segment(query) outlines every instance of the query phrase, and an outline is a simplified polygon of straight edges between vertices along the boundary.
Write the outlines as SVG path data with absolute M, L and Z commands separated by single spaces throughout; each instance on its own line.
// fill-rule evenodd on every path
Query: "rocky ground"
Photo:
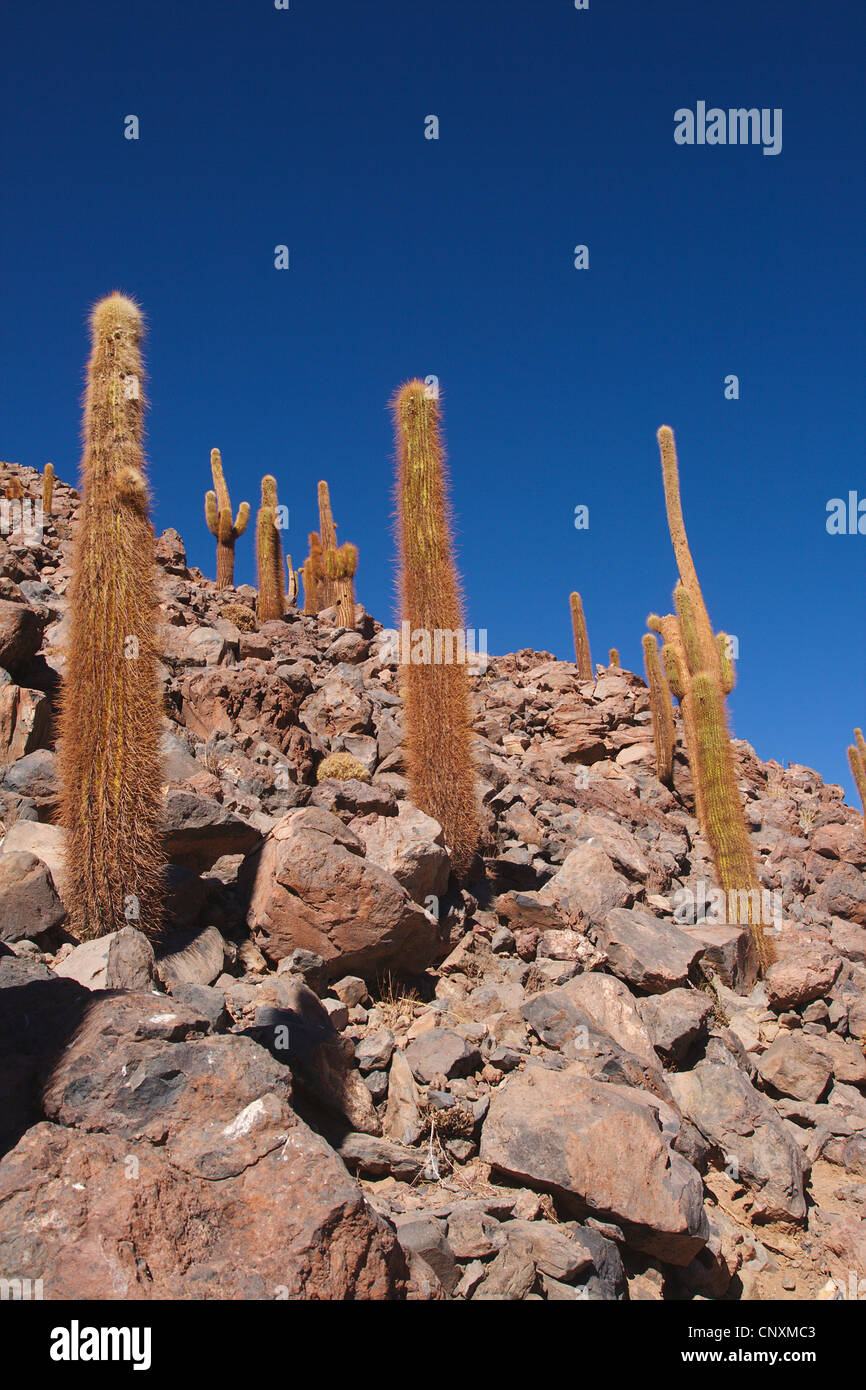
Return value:
M 43 1278 L 45 1298 L 801 1299 L 866 1296 L 866 880 L 863 818 L 810 768 L 761 762 L 744 741 L 734 747 L 763 884 L 781 894 L 776 963 L 761 983 L 748 933 L 736 926 L 674 921 L 674 893 L 713 880 L 680 747 L 673 793 L 655 779 L 647 690 L 639 676 L 615 669 L 581 684 L 572 665 L 529 650 L 494 659 L 472 678 L 484 827 L 483 862 L 469 890 L 452 888 L 441 829 L 407 800 L 397 674 L 383 629 L 359 608 L 355 631 L 336 627 L 333 613 L 256 625 L 252 589 L 221 591 L 188 564 L 178 534 L 160 537 L 166 848 L 171 865 L 169 934 L 155 952 L 133 924 L 114 937 L 77 945 L 64 930 L 63 834 L 56 824 L 54 717 L 63 664 L 69 551 L 78 495 L 58 481 L 53 515 L 40 542 L 0 537 L 0 1277 Z M 331 751 L 351 751 L 371 780 L 316 781 L 317 764 Z M 0 492 L 13 471 L 36 497 L 38 474 L 0 464 Z

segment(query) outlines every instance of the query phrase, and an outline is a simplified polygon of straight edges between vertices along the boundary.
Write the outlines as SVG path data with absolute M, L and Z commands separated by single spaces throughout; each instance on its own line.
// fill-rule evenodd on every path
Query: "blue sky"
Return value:
M 202 516 L 211 446 L 220 446 L 234 502 L 257 503 L 260 476 L 273 471 L 292 517 L 287 547 L 300 563 L 315 516 L 316 479 L 328 478 L 340 537 L 359 544 L 358 598 L 382 621 L 394 618 L 390 394 L 405 378 L 440 377 L 470 626 L 487 629 L 494 653 L 528 646 L 571 657 L 568 592 L 582 592 L 595 660 L 616 644 L 626 665 L 641 671 L 645 614 L 668 610 L 676 571 L 665 521 L 655 430 L 664 422 L 677 430 L 686 522 L 713 624 L 738 636 L 740 657 L 732 723 L 763 757 L 805 762 L 855 795 L 844 754 L 855 724 L 866 723 L 863 589 L 866 536 L 828 536 L 826 502 L 854 490 L 865 498 L 862 52 L 866 20 L 863 4 L 733 0 L 724 5 L 595 0 L 582 12 L 569 0 L 293 0 L 287 12 L 264 0 L 181 6 L 161 2 L 47 4 L 11 9 L 4 20 L 0 358 L 0 454 L 76 478 L 88 306 L 114 287 L 135 295 L 148 315 L 149 449 L 157 528 L 178 527 L 192 562 L 214 573 L 213 543 Z M 677 146 L 673 112 L 706 105 L 783 109 L 783 149 L 774 157 L 753 146 Z M 253 580 L 252 534 L 238 544 L 238 578 Z M 589 531 L 573 528 L 575 505 L 590 506 Z M 289 245 L 290 270 L 274 269 L 275 245 Z M 574 245 L 589 246 L 589 270 L 574 269 Z M 126 115 L 139 116 L 140 140 L 124 139 Z M 725 376 L 739 376 L 740 399 L 724 399 Z M 440 118 L 439 141 L 423 138 L 428 114 Z

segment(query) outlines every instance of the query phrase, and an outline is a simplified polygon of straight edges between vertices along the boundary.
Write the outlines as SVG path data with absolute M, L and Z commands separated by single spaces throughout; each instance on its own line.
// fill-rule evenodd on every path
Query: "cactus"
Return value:
M 256 631 L 258 625 L 254 611 L 245 604 L 231 602 L 224 605 L 220 611 L 220 617 L 232 623 L 239 631 L 246 632 Z
M 346 752 L 336 752 L 325 757 L 317 769 L 316 777 L 317 783 L 328 779 L 345 780 L 354 779 L 367 783 L 371 782 L 370 772 L 365 768 L 350 754 Z
M 609 668 L 620 669 L 621 665 L 619 650 L 613 647 L 609 651 L 609 657 L 608 664 Z
M 256 541 L 258 584 L 257 614 L 260 622 L 282 619 L 285 609 L 285 592 L 283 571 L 281 538 L 277 524 L 277 485 L 274 476 L 266 475 L 261 482 L 261 504 L 257 519 Z
M 338 624 L 347 628 L 354 628 L 355 616 L 354 577 L 357 569 L 358 557 L 357 547 L 350 543 L 346 543 L 337 550 L 325 551 L 325 575 L 332 584 L 336 602 Z
M 217 569 L 216 588 L 220 589 L 232 586 L 234 577 L 234 550 L 236 541 L 246 529 L 250 514 L 250 508 L 247 502 L 242 502 L 233 524 L 230 498 L 222 467 L 220 451 L 215 448 L 211 450 L 211 468 L 216 491 L 207 491 L 205 501 L 206 520 L 211 533 L 217 538 Z
M 848 758 L 852 773 L 862 802 L 864 815 L 864 829 L 866 829 L 866 743 L 862 730 L 858 728 L 855 732 L 855 738 L 856 746 L 852 745 L 848 749 Z
M 575 650 L 576 663 L 578 668 L 578 676 L 581 681 L 590 681 L 594 679 L 588 636 L 581 597 L 579 593 L 573 592 L 570 596 L 570 602 Z
M 322 607 L 322 590 L 323 572 L 321 543 L 318 533 L 311 532 L 308 539 L 309 547 L 309 556 L 303 567 L 302 571 L 304 582 L 304 613 L 308 615 L 317 615 Z
M 676 614 L 647 620 L 651 630 L 661 633 L 663 640 L 662 659 L 670 686 L 682 707 L 686 746 L 694 784 L 696 814 L 710 849 L 718 881 L 731 903 L 731 896 L 749 895 L 749 921 L 763 972 L 775 958 L 772 945 L 764 935 L 760 912 L 760 884 L 738 785 L 726 716 L 725 697 L 733 685 L 734 675 L 727 636 L 713 633 L 688 544 L 680 502 L 678 467 L 672 430 L 663 426 L 658 433 L 669 527 L 680 576 L 674 591 Z
M 336 578 L 329 573 L 328 558 L 331 553 L 337 551 L 337 535 L 330 502 L 329 489 L 326 481 L 322 480 L 318 482 L 318 500 L 320 524 L 319 533 L 322 552 L 322 565 L 323 569 L 319 602 L 320 609 L 330 607 L 338 602 L 338 589 Z
M 297 571 L 293 568 L 291 554 L 286 554 L 287 574 L 287 581 L 286 601 L 288 606 L 295 606 L 297 601 L 299 589 L 299 576 Z
M 5 490 L 5 495 L 7 500 L 23 500 L 25 495 L 23 485 L 19 476 L 15 475 L 8 481 Z
M 149 518 L 143 447 L 143 399 L 140 391 L 142 316 L 136 304 L 118 293 L 98 302 L 91 317 L 92 344 L 84 415 L 83 496 L 70 585 L 70 629 L 60 715 L 61 819 L 66 831 L 66 898 L 72 932 L 82 940 L 105 935 L 131 923 L 153 938 L 160 932 L 162 916 L 161 771 L 160 759 L 161 705 L 156 644 L 155 537 Z
M 43 516 L 46 517 L 50 516 L 52 511 L 53 493 L 55 477 L 52 463 L 48 462 L 45 466 L 43 473 Z
M 438 402 L 420 379 L 404 383 L 392 400 L 397 443 L 397 479 L 396 494 L 400 563 L 401 616 L 411 633 L 421 633 L 422 660 L 416 662 L 414 640 L 410 660 L 400 666 L 410 793 L 413 802 L 441 824 L 457 877 L 466 876 L 472 864 L 480 836 L 480 820 L 476 797 L 469 682 L 465 663 L 436 663 L 431 649 L 435 632 L 455 632 L 463 627 L 462 600 L 453 553 L 452 526 Z
M 673 715 L 670 686 L 662 669 L 656 637 L 651 633 L 647 633 L 642 640 L 649 693 L 656 758 L 656 768 L 659 781 L 670 787 L 673 783 L 673 762 L 676 736 Z

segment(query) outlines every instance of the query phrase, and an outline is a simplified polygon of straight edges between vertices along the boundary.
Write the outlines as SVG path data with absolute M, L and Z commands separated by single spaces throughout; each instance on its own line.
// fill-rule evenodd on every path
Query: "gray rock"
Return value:
M 36 937 L 60 925 L 66 917 L 66 911 L 57 893 L 48 867 L 32 853 L 22 851 L 0 854 L 0 940 L 9 942 Z
M 442 1075 L 449 1077 L 466 1076 L 480 1067 L 481 1059 L 479 1050 L 458 1033 L 448 1028 L 436 1027 L 420 1035 L 405 1049 L 405 1056 L 415 1078 L 418 1082 L 429 1083 L 434 1077 Z
M 713 1017 L 713 1001 L 707 993 L 699 990 L 688 990 L 676 988 L 664 994 L 654 995 L 639 1001 L 638 1008 L 654 1045 L 667 1061 L 680 1062 L 687 1056 L 692 1047 L 707 1036 L 709 1022 Z
M 703 947 L 671 923 L 665 922 L 640 909 L 617 908 L 606 916 L 603 924 L 596 928 L 596 940 L 607 955 L 610 969 L 619 978 L 648 993 L 658 993 L 688 984 L 690 970 L 703 951 Z

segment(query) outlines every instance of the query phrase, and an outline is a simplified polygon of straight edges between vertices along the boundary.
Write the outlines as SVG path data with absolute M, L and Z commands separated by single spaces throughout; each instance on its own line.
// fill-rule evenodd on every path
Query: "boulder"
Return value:
M 66 917 L 66 911 L 56 891 L 50 872 L 45 864 L 32 853 L 24 851 L 0 853 L 0 940 L 10 942 L 25 939 L 32 939 L 60 925 Z
M 761 1080 L 779 1094 L 813 1103 L 819 1101 L 829 1084 L 833 1074 L 832 1064 L 826 1056 L 811 1046 L 808 1038 L 799 1034 L 778 1037 L 759 1059 L 757 1070 Z
M 13 672 L 32 658 L 40 648 L 45 620 L 27 604 L 0 599 L 0 667 Z
M 586 841 L 570 851 L 559 869 L 538 894 L 538 900 L 541 905 L 555 908 L 562 921 L 556 925 L 584 922 L 592 926 L 601 925 L 612 909 L 624 907 L 633 900 L 632 890 L 627 879 L 615 869 L 611 860 L 601 847 Z
M 330 979 L 353 971 L 369 981 L 388 970 L 416 972 L 430 963 L 438 936 L 438 928 L 411 899 L 395 878 L 363 856 L 363 843 L 334 816 L 319 808 L 298 808 L 288 812 L 266 838 L 262 847 L 244 863 L 243 878 L 250 891 L 247 921 L 264 953 L 272 960 L 280 960 L 298 947 L 316 952 L 323 959 Z
M 173 861 L 193 869 L 210 868 L 222 855 L 245 854 L 259 842 L 260 834 L 255 828 L 211 798 L 178 788 L 170 788 L 165 794 L 163 804 L 164 847 L 167 856 Z
M 691 968 L 703 953 L 703 947 L 671 923 L 662 921 L 642 909 L 615 908 L 595 931 L 597 943 L 607 956 L 609 967 L 617 977 L 648 993 L 658 993 L 687 984 Z
M 423 905 L 429 896 L 440 897 L 447 891 L 450 864 L 442 830 L 438 823 L 406 800 L 399 803 L 396 816 L 362 816 L 353 820 L 349 825 L 364 843 L 367 859 L 377 864 L 396 879 L 406 889 L 413 901 Z
M 800 1147 L 769 1101 L 752 1087 L 746 1075 L 735 1067 L 702 1061 L 690 1072 L 669 1074 L 668 1081 L 678 1107 L 711 1147 L 717 1162 L 723 1166 L 735 1165 L 736 1174 L 755 1194 L 753 1219 L 772 1221 L 802 1221 L 807 1213 L 803 1186 L 811 1168 Z
M 557 1072 L 533 1066 L 508 1078 L 493 1094 L 482 1132 L 481 1157 L 497 1171 L 555 1195 L 580 1218 L 588 1213 L 620 1224 L 632 1246 L 672 1264 L 687 1265 L 705 1243 L 708 1233 L 700 1174 L 670 1147 L 652 1108 L 632 1098 L 620 1088 L 587 1080 L 575 1066 Z

